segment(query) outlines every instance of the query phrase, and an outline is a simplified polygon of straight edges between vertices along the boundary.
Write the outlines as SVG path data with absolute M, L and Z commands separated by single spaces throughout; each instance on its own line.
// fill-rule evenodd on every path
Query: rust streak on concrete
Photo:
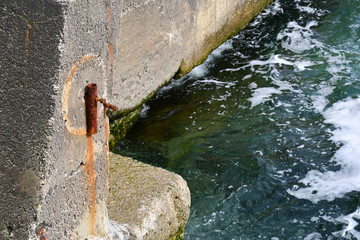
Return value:
M 46 240 L 46 236 L 45 236 L 43 227 L 41 226 L 39 230 L 38 236 L 39 240 Z
M 105 154 L 106 158 L 105 161 L 107 176 L 109 173 L 109 137 L 110 133 L 109 128 L 109 123 L 106 114 L 107 109 L 104 105 L 104 120 L 105 142 Z M 107 184 L 108 186 L 108 182 L 107 180 Z
M 25 55 L 24 60 L 25 64 L 27 64 L 29 55 L 29 51 L 30 37 L 31 26 L 31 22 L 30 19 L 27 23 L 27 30 L 25 38 Z M 27 76 L 27 74 L 24 75 L 23 85 L 26 86 Z
M 91 235 L 94 235 L 95 224 L 96 204 L 96 194 L 95 179 L 96 181 L 94 162 L 94 153 L 93 138 L 92 136 L 88 136 L 88 146 L 87 159 L 85 167 L 88 178 L 89 190 L 90 213 L 90 230 Z
M 110 62 L 111 67 L 110 71 L 111 77 L 111 81 L 113 78 L 113 45 L 111 41 L 110 44 L 110 59 L 111 57 Z
M 29 55 L 29 51 L 30 35 L 31 25 L 31 21 L 28 21 L 27 26 L 27 31 L 25 39 L 25 56 L 27 59 Z

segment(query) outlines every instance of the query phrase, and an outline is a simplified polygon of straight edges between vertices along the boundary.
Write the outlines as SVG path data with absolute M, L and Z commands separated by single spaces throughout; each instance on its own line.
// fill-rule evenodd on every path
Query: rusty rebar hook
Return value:
M 106 102 L 106 100 L 97 96 L 97 86 L 95 83 L 91 83 L 86 86 L 85 91 L 85 97 L 84 95 L 85 100 L 86 116 L 86 121 L 87 135 L 90 136 L 96 133 L 97 133 L 97 102 L 99 102 L 103 104 L 105 109 L 104 108 L 104 112 L 108 108 L 114 111 L 117 111 L 118 109 L 117 107 L 113 105 Z
M 96 100 L 97 101 L 103 104 L 105 108 L 108 108 L 114 111 L 118 111 L 118 107 L 115 106 L 111 104 L 107 103 L 105 99 L 97 97 Z

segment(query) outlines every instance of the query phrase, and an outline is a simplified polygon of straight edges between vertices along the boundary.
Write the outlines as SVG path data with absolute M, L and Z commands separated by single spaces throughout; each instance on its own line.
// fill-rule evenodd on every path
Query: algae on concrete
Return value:
M 2 238 L 0 239 L 7 240 L 13 239 L 13 235 L 11 233 L 12 230 L 8 227 L 4 227 L 2 231 L 1 230 L 1 235 L 0 235 Z
M 122 116 L 120 115 L 121 117 L 113 121 L 110 125 L 110 130 L 109 147 L 111 151 L 113 150 L 116 144 L 117 143 L 123 138 L 124 138 L 127 133 L 131 128 L 138 118 L 140 116 L 141 108 L 138 108 L 132 111 L 128 111 L 126 115 Z

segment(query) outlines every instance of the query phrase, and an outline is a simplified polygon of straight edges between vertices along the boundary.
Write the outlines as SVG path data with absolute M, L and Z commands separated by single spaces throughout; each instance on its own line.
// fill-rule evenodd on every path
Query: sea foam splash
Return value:
M 285 49 L 287 49 L 295 53 L 301 53 L 305 51 L 309 50 L 315 47 L 320 44 L 320 43 L 310 37 L 314 34 L 310 28 L 318 25 L 317 21 L 312 21 L 308 23 L 305 27 L 300 26 L 297 22 L 293 21 L 288 23 L 287 27 L 283 31 L 278 34 L 277 39 L 277 40 L 281 40 L 282 46 Z
M 258 70 L 254 70 L 253 67 L 257 65 L 269 65 L 270 71 L 270 79 L 272 80 L 272 84 L 276 85 L 276 87 L 264 87 L 256 88 L 257 84 L 254 88 L 254 83 L 249 84 L 249 89 L 252 89 L 252 96 L 247 100 L 251 102 L 251 108 L 252 108 L 260 104 L 270 100 L 272 95 L 280 95 L 283 91 L 288 90 L 294 92 L 299 92 L 299 90 L 295 90 L 292 84 L 288 82 L 281 79 L 279 70 L 278 70 L 276 65 L 290 65 L 295 66 L 299 69 L 303 70 L 306 67 L 313 65 L 309 62 L 291 62 L 287 60 L 283 59 L 277 55 L 273 55 L 269 59 L 264 61 L 260 60 L 253 60 L 246 66 L 251 66 L 252 70 L 256 72 Z
M 346 225 L 346 226 L 343 230 L 336 232 L 335 232 L 332 234 L 336 237 L 343 238 L 352 239 L 352 237 L 355 237 L 356 239 L 360 239 L 360 234 L 359 232 L 355 230 L 355 228 L 358 224 L 358 221 L 356 220 L 360 220 L 360 208 L 359 208 L 354 211 L 354 212 L 344 216 L 344 215 L 341 216 L 336 218 L 334 221 L 334 222 L 339 223 Z
M 332 158 L 333 161 L 340 166 L 340 170 L 323 172 L 316 170 L 309 171 L 305 178 L 299 181 L 307 187 L 300 188 L 296 185 L 291 190 L 287 190 L 288 193 L 300 199 L 307 199 L 314 203 L 317 203 L 322 200 L 332 201 L 336 198 L 341 198 L 347 193 L 360 190 L 360 163 L 359 159 L 360 153 L 360 127 L 358 123 L 360 122 L 360 98 L 352 99 L 353 98 L 348 98 L 335 104 L 324 112 L 325 123 L 333 124 L 336 129 L 332 133 L 331 140 L 335 142 L 340 147 Z
M 281 94 L 281 91 L 273 87 L 264 87 L 262 88 L 258 88 L 254 90 L 252 97 L 248 99 L 251 103 L 251 108 L 255 107 L 255 106 L 270 100 L 272 99 L 270 97 L 274 94 Z
M 271 4 L 258 15 L 255 17 L 253 21 L 249 23 L 249 26 L 255 26 L 261 23 L 264 17 L 269 16 L 273 16 L 278 14 L 279 13 L 283 13 L 284 10 L 283 9 L 279 0 L 276 0 Z
M 224 51 L 233 48 L 232 41 L 232 39 L 230 39 L 226 41 L 216 49 L 212 52 L 210 54 L 205 61 L 201 64 L 192 69 L 189 73 L 190 76 L 199 77 L 201 77 L 207 74 L 209 69 L 209 64 L 211 64 L 217 58 L 222 56 Z

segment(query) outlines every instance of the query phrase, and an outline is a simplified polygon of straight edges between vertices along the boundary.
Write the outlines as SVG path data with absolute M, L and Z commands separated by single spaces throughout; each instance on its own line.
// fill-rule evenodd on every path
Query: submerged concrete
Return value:
M 106 213 L 106 201 L 108 193 L 108 149 L 109 125 L 102 106 L 98 105 L 98 133 L 91 137 L 86 136 L 84 102 L 84 87 L 91 82 L 98 84 L 98 95 L 119 106 L 122 111 L 137 108 L 158 89 L 176 74 L 181 76 L 194 66 L 202 62 L 211 51 L 247 24 L 249 20 L 265 7 L 271 0 L 105 0 L 101 1 L 51 0 L 1 0 L 0 5 L 0 83 L 0 142 L 0 239 L 80 239 L 113 236 Z M 120 216 L 123 209 L 118 209 Z

